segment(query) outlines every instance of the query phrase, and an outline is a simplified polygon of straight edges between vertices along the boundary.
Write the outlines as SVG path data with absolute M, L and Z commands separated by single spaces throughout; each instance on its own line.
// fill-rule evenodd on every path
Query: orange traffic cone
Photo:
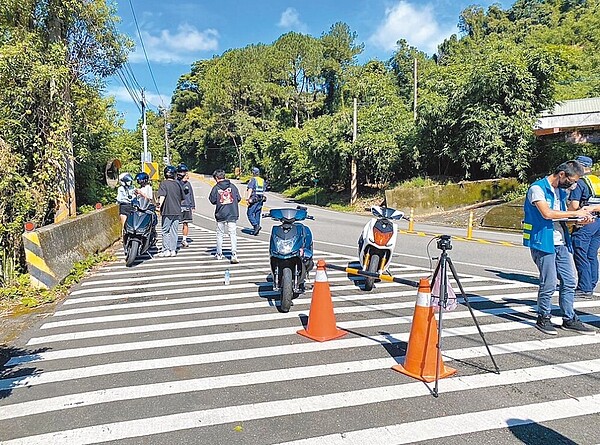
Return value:
M 317 264 L 317 268 L 310 307 L 309 318 L 306 329 L 297 331 L 298 334 L 320 342 L 338 338 L 348 333 L 337 328 L 326 271 L 326 264 L 324 260 L 319 260 Z
M 437 324 L 434 314 L 434 308 L 431 302 L 431 292 L 428 278 L 421 278 L 419 284 L 417 298 L 409 340 L 406 353 L 404 365 L 394 365 L 392 369 L 417 379 L 427 382 L 435 381 L 436 373 L 438 332 Z M 440 356 L 439 378 L 444 378 L 455 374 L 457 370 L 444 365 Z

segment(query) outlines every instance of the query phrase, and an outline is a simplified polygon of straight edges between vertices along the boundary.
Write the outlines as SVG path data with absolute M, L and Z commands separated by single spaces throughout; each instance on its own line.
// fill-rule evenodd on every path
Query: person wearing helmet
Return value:
M 189 227 L 189 222 L 192 222 L 192 213 L 195 208 L 195 200 L 192 186 L 189 182 L 189 175 L 187 166 L 182 163 L 177 166 L 177 179 L 182 187 L 183 188 L 185 197 L 181 205 L 181 211 L 182 215 L 181 219 L 182 227 L 182 247 L 189 247 L 188 239 Z
M 135 193 L 137 197 L 140 209 L 147 209 L 154 202 L 152 186 L 149 183 L 149 176 L 146 172 L 141 172 L 136 175 L 135 179 L 138 184 L 138 188 L 135 189 Z
M 162 243 L 162 250 L 157 256 L 165 257 L 176 256 L 177 252 L 178 228 L 181 217 L 181 204 L 185 196 L 183 189 L 176 179 L 177 169 L 173 166 L 165 166 L 164 173 L 165 179 L 161 183 L 158 190 L 159 208 L 161 215 L 161 222 L 163 238 Z
M 248 183 L 246 193 L 246 200 L 248 205 L 247 210 L 247 216 L 249 221 L 253 228 L 253 235 L 257 236 L 261 230 L 260 221 L 263 204 L 265 200 L 265 181 L 260 175 L 260 170 L 255 166 L 252 170 L 253 176 Z
M 119 205 L 119 214 L 122 226 L 124 226 L 127 218 L 133 211 L 132 201 L 135 196 L 133 184 L 133 179 L 130 173 L 125 172 L 119 175 L 119 186 L 117 190 L 117 195 L 116 200 Z

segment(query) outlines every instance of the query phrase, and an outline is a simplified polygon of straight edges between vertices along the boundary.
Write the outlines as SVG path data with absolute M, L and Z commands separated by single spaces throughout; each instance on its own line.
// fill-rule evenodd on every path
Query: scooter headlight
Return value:
M 292 252 L 294 244 L 294 239 L 285 240 L 281 239 L 277 239 L 275 243 L 277 251 L 281 253 L 282 254 L 288 254 Z
M 374 242 L 378 245 L 382 246 L 386 246 L 389 241 L 391 240 L 393 233 L 394 232 L 382 232 L 376 228 L 375 228 L 373 232 L 374 232 Z

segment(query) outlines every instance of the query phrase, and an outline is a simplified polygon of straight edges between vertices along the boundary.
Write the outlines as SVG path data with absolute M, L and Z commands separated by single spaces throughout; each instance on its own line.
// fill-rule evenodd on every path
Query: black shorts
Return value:
M 133 211 L 133 205 L 130 203 L 119 203 L 119 214 L 122 215 L 129 216 Z
M 181 215 L 181 222 L 191 222 L 193 221 L 192 216 L 192 211 L 190 210 L 182 210 Z

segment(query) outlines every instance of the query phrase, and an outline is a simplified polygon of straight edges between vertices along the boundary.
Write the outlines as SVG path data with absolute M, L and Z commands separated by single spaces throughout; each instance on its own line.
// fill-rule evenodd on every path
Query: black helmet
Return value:
M 164 174 L 165 178 L 167 178 L 174 179 L 176 175 L 177 169 L 173 166 L 169 165 L 164 168 Z
M 182 179 L 189 170 L 188 169 L 186 165 L 187 164 L 181 163 L 177 166 L 177 175 L 178 179 Z
M 149 179 L 149 175 L 148 174 L 144 172 L 141 172 L 136 175 L 135 180 L 137 181 L 140 186 L 144 186 L 148 184 Z
M 131 174 L 125 172 L 119 175 L 119 182 L 124 186 L 131 186 L 133 182 L 133 178 L 132 178 Z

